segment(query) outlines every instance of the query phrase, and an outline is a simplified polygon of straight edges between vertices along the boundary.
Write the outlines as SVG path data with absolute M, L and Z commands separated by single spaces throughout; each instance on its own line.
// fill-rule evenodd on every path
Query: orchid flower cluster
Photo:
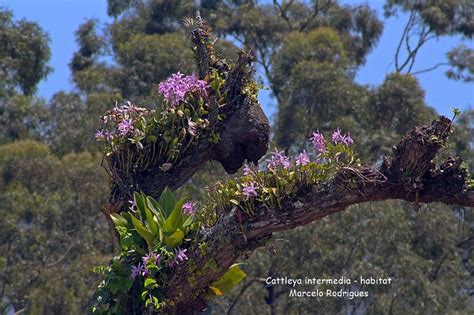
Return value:
M 208 225 L 212 225 L 222 212 L 231 207 L 236 206 L 249 216 L 255 215 L 256 209 L 263 209 L 272 210 L 279 209 L 284 201 L 293 198 L 301 188 L 320 183 L 327 180 L 341 168 L 355 163 L 356 159 L 353 149 L 354 142 L 349 133 L 343 134 L 338 127 L 332 134 L 329 142 L 322 133 L 315 131 L 310 138 L 310 146 L 307 151 L 303 150 L 293 157 L 289 157 L 282 151 L 274 150 L 259 168 L 248 164 L 243 166 L 243 176 L 222 183 L 218 183 L 209 194 L 209 201 L 205 210 Z
M 208 111 L 208 92 L 214 79 L 210 78 L 211 84 L 204 80 L 200 80 L 196 75 L 185 75 L 178 72 L 158 85 L 158 92 L 162 99 L 163 105 L 161 111 L 151 110 L 134 105 L 128 102 L 124 105 L 116 106 L 101 117 L 102 126 L 97 132 L 95 136 L 97 140 L 102 143 L 111 173 L 123 181 L 133 171 L 145 170 L 152 166 L 157 166 L 166 171 L 174 165 L 179 156 L 193 144 L 200 135 L 208 136 L 214 140 L 216 136 L 205 130 L 209 128 Z
M 131 139 L 133 142 L 141 144 L 147 130 L 147 121 L 154 116 L 154 111 L 134 105 L 130 102 L 121 106 L 117 105 L 100 118 L 104 127 L 96 132 L 95 137 L 97 141 L 104 142 L 110 151 Z
M 171 75 L 168 79 L 163 82 L 159 84 L 158 91 L 163 97 L 166 103 L 176 108 L 182 103 L 187 103 L 187 96 L 191 96 L 194 98 L 207 98 L 207 89 L 209 85 L 206 81 L 197 79 L 199 78 L 195 74 L 187 76 L 179 72 Z
M 113 258 L 110 266 L 103 266 L 95 269 L 105 276 L 95 293 L 91 312 L 97 314 L 119 314 L 123 303 L 130 295 L 136 295 L 136 303 L 139 310 L 150 308 L 154 310 L 162 310 L 166 305 L 165 295 L 163 289 L 170 274 L 176 268 L 187 263 L 190 259 L 188 250 L 201 229 L 201 215 L 196 202 L 188 201 L 184 198 L 178 200 L 170 190 L 166 187 L 158 201 L 141 193 L 134 193 L 134 201 L 130 203 L 129 211 L 110 215 L 120 238 L 120 254 Z M 217 292 L 221 293 L 228 289 L 230 280 L 235 284 L 246 276 L 238 267 L 232 266 L 226 274 L 212 285 L 210 292 Z M 193 272 L 202 272 L 197 269 Z M 191 272 L 190 266 L 187 271 Z

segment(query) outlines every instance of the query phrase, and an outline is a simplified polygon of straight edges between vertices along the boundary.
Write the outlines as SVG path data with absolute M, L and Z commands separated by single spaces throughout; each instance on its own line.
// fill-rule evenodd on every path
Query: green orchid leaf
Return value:
M 156 200 L 150 197 L 147 197 L 147 205 L 148 207 L 154 215 L 154 217 L 156 220 L 155 222 L 157 226 L 158 232 L 157 234 L 159 237 L 160 242 L 163 242 L 164 238 L 164 225 L 165 223 L 164 212 L 161 208 L 161 207 Z
M 185 228 L 193 224 L 194 220 L 194 215 L 189 215 L 184 221 L 184 222 L 182 226 L 184 228 Z
M 164 232 L 169 233 L 173 233 L 178 227 L 178 226 L 180 219 L 182 216 L 181 210 L 180 209 L 178 210 L 173 210 L 169 217 L 168 217 L 164 223 L 164 227 L 163 228 Z
M 183 223 L 183 218 L 182 207 L 187 199 L 184 198 L 175 203 L 174 208 L 169 216 L 166 220 L 164 224 L 164 232 L 168 233 L 172 233 L 178 228 L 182 227 Z
M 157 287 L 157 283 L 155 279 L 150 277 L 147 277 L 144 282 L 144 286 L 145 288 L 150 289 Z
M 145 206 L 144 210 L 146 217 L 147 220 L 147 224 L 151 231 L 155 236 L 158 236 L 159 234 L 159 228 L 157 222 L 155 222 L 154 217 L 151 211 Z
M 152 211 L 156 218 L 159 229 L 162 230 L 165 222 L 164 211 L 156 200 L 151 197 L 147 197 L 147 204 L 148 208 Z
M 223 294 L 229 292 L 232 288 L 243 280 L 246 276 L 245 272 L 241 271 L 240 264 L 233 264 L 229 269 L 221 278 L 214 282 L 210 285 L 214 288 L 213 292 L 219 292 Z
M 149 247 L 153 246 L 155 242 L 155 235 L 148 229 L 137 219 L 133 216 L 131 216 L 131 219 L 135 228 L 137 232 L 147 243 Z
M 112 213 L 114 214 L 110 214 L 110 216 L 116 228 L 117 227 L 121 226 L 123 227 L 127 227 L 127 220 L 119 214 L 117 213 Z
M 158 202 L 159 204 L 163 210 L 165 215 L 163 216 L 166 218 L 170 217 L 169 216 L 172 212 L 176 203 L 176 199 L 172 191 L 167 187 L 166 187 L 162 193 Z
M 165 244 L 169 247 L 174 248 L 178 246 L 182 243 L 183 240 L 185 235 L 183 231 L 179 229 L 177 229 L 172 235 L 166 238 Z
M 142 220 L 145 219 L 146 216 L 145 211 L 145 202 L 144 198 L 140 193 L 136 192 L 134 192 L 134 198 L 135 204 L 139 212 L 142 219 Z
M 136 228 L 134 227 L 131 217 L 133 216 L 128 212 L 122 212 L 121 215 L 127 222 L 126 228 L 127 226 L 128 230 L 130 230 Z

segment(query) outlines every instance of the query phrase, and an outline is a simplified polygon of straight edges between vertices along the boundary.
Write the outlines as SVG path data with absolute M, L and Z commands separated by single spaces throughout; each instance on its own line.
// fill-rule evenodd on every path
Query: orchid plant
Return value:
M 343 167 L 347 167 L 357 162 L 353 149 L 354 142 L 349 133 L 343 134 L 338 127 L 331 135 L 331 141 L 327 141 L 324 135 L 319 132 L 314 132 L 309 140 L 311 144 L 310 153 L 304 150 L 292 158 L 285 155 L 283 151 L 274 150 L 261 166 L 260 168 L 246 164 L 243 169 L 243 176 L 216 184 L 209 194 L 209 199 L 206 203 L 205 213 L 206 225 L 212 225 L 220 215 L 230 208 L 236 206 L 248 216 L 254 216 L 256 209 L 276 210 L 280 208 L 283 202 L 297 196 L 299 189 L 320 183 L 328 179 Z
M 138 309 L 150 308 L 159 310 L 166 306 L 163 287 L 173 269 L 180 265 L 188 263 L 188 249 L 202 227 L 196 204 L 183 198 L 178 200 L 170 190 L 166 187 L 158 201 L 149 196 L 143 194 L 135 193 L 129 211 L 110 215 L 119 236 L 120 254 L 113 258 L 109 266 L 96 267 L 96 271 L 104 274 L 105 278 L 99 285 L 94 297 L 92 312 L 98 314 L 120 313 L 124 306 L 125 297 L 130 294 L 136 294 L 138 299 L 134 299 Z M 233 265 L 221 279 L 212 284 L 208 290 L 215 295 L 221 295 L 233 286 L 246 276 L 237 265 Z
M 101 117 L 102 127 L 95 135 L 97 140 L 102 143 L 104 154 L 107 160 L 108 169 L 115 179 L 126 180 L 133 172 L 150 169 L 148 167 L 157 165 L 161 170 L 166 171 L 173 167 L 181 154 L 185 152 L 203 134 L 209 137 L 210 141 L 215 141 L 216 136 L 211 132 L 205 134 L 209 126 L 208 113 L 208 90 L 214 88 L 219 89 L 223 87 L 215 82 L 220 78 L 210 77 L 205 80 L 201 80 L 195 75 L 185 75 L 178 72 L 159 84 L 158 93 L 162 100 L 162 110 L 152 110 L 136 106 L 129 102 L 121 106 L 117 105 Z
M 120 254 L 107 266 L 96 267 L 96 271 L 103 273 L 105 278 L 100 284 L 95 294 L 92 312 L 101 314 L 115 313 L 124 307 L 123 303 L 130 294 L 138 294 L 140 298 L 134 299 L 137 309 L 151 308 L 162 309 L 166 304 L 164 297 L 163 287 L 172 269 L 188 262 L 188 250 L 192 240 L 196 238 L 201 227 L 202 215 L 197 212 L 197 204 L 184 198 L 177 200 L 169 189 L 165 189 L 158 201 L 148 196 L 135 192 L 129 211 L 110 215 L 120 240 Z M 101 119 L 103 126 L 96 134 L 96 139 L 102 143 L 107 166 L 115 182 L 122 182 L 131 177 L 132 173 L 158 165 L 161 170 L 165 172 L 174 167 L 179 155 L 188 150 L 202 134 L 212 143 L 219 141 L 219 136 L 209 129 L 208 110 L 208 90 L 212 89 L 218 97 L 217 102 L 222 100 L 221 90 L 226 82 L 217 73 L 207 76 L 205 80 L 201 80 L 195 75 L 185 75 L 178 72 L 172 75 L 158 86 L 158 92 L 162 99 L 163 107 L 161 111 L 139 107 L 129 102 L 121 106 L 117 105 L 106 113 Z M 209 287 L 208 296 L 222 295 L 246 276 L 238 265 L 233 265 L 225 275 Z

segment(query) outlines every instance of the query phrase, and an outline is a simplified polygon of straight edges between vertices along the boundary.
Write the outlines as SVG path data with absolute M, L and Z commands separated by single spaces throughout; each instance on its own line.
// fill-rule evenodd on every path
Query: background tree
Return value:
M 463 0 L 443 1 L 420 1 L 388 0 L 384 6 L 386 17 L 394 16 L 401 12 L 407 13 L 409 16 L 395 53 L 395 68 L 397 72 L 402 72 L 411 73 L 413 69 L 417 55 L 422 48 L 427 42 L 438 38 L 442 36 L 450 36 L 457 35 L 466 38 L 472 38 L 474 31 L 473 17 L 474 15 L 474 6 L 468 1 Z M 459 60 L 463 59 L 465 63 L 472 63 L 472 49 L 461 45 L 448 53 L 448 62 L 441 62 L 431 68 L 419 70 L 413 73 L 420 73 L 433 70 L 441 66 L 450 65 L 455 69 L 461 70 L 466 70 L 472 77 L 472 69 L 464 67 L 459 67 Z M 447 74 L 449 78 L 460 79 L 453 74 L 453 70 L 448 70 Z M 453 59 L 453 56 L 459 57 Z
M 34 93 L 36 86 L 51 70 L 47 65 L 50 55 L 50 50 L 48 45 L 49 39 L 45 32 L 35 23 L 24 20 L 16 22 L 12 19 L 12 12 L 3 9 L 0 16 L 0 32 L 2 45 L 0 49 L 0 77 L 1 81 L 0 90 L 0 96 L 4 96 L 8 92 L 16 91 L 26 95 L 30 95 Z
M 114 247 L 109 229 L 101 213 L 97 211 L 97 204 L 104 203 L 107 192 L 106 173 L 99 167 L 100 157 L 88 153 L 70 154 L 58 159 L 45 145 L 31 140 L 22 140 L 0 146 L 1 200 L 0 214 L 4 218 L 0 224 L 1 282 L 1 296 L 8 296 L 18 310 L 24 309 L 33 313 L 67 313 L 82 312 L 88 305 L 87 296 L 92 293 L 96 278 L 89 270 L 95 264 L 105 262 Z
M 0 227 L 0 300 L 10 302 L 16 310 L 33 314 L 64 313 L 81 313 L 89 307 L 88 299 L 98 278 L 90 272 L 92 266 L 107 261 L 114 248 L 110 231 L 106 221 L 97 209 L 107 194 L 107 175 L 100 166 L 100 159 L 91 133 L 95 126 L 82 127 L 87 112 L 81 98 L 74 94 L 58 93 L 50 103 L 34 95 L 37 85 L 51 70 L 47 64 L 50 56 L 47 34 L 37 24 L 23 20 L 14 22 L 12 13 L 2 9 L 0 13 L 1 60 L 0 101 L 0 214 L 3 218 Z

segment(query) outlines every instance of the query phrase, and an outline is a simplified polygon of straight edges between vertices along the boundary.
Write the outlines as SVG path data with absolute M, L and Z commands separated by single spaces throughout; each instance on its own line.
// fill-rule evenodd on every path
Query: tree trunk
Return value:
M 342 211 L 351 205 L 367 202 L 397 199 L 415 202 L 415 209 L 419 203 L 439 202 L 469 207 L 474 207 L 474 191 L 467 189 L 467 171 L 463 169 L 459 158 L 449 158 L 437 167 L 433 161 L 451 131 L 451 121 L 444 117 L 440 117 L 428 126 L 414 128 L 393 150 L 393 157 L 385 157 L 381 167 L 362 166 L 342 168 L 329 182 L 299 189 L 293 198 L 284 202 L 280 209 L 256 209 L 255 216 L 243 218 L 247 228 L 244 236 L 241 228 L 242 212 L 235 207 L 228 210 L 215 225 L 201 233 L 188 251 L 189 260 L 193 262 L 193 269 L 186 263 L 177 267 L 164 288 L 168 302 L 175 305 L 167 311 L 171 313 L 187 314 L 205 307 L 202 296 L 212 282 L 222 276 L 237 259 L 247 256 L 271 236 L 273 232 L 287 230 L 313 222 L 331 214 Z M 245 160 L 258 161 L 267 151 L 269 135 L 269 124 L 255 98 L 243 93 L 245 85 L 251 80 L 252 72 L 249 65 L 253 57 L 252 53 L 241 53 L 236 64 L 232 67 L 214 55 L 212 45 L 207 45 L 211 34 L 203 21 L 201 26 L 190 33 L 198 55 L 201 77 L 216 69 L 225 75 L 227 104 L 222 108 L 214 108 L 220 113 L 226 113 L 224 122 L 210 121 L 221 136 L 221 142 L 212 145 L 205 138 L 192 150 L 181 157 L 177 165 L 167 172 L 163 172 L 158 165 L 135 175 L 130 189 L 141 191 L 156 198 L 166 186 L 176 189 L 188 180 L 203 164 L 212 159 L 220 162 L 229 173 L 236 172 Z M 116 212 L 122 210 L 132 191 L 125 191 L 112 183 L 111 203 Z M 203 243 L 208 245 L 204 252 L 197 246 Z M 193 278 L 194 286 L 190 285 L 189 278 Z

